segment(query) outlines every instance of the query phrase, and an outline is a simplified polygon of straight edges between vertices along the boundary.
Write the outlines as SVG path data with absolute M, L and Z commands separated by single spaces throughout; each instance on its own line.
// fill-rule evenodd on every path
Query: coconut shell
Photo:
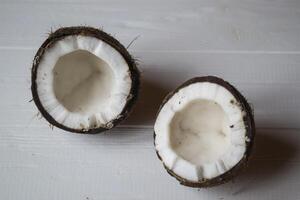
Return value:
M 60 28 L 54 32 L 49 34 L 49 36 L 44 42 L 38 50 L 34 58 L 31 73 L 31 89 L 34 102 L 42 115 L 50 124 L 59 128 L 63 129 L 67 131 L 78 133 L 99 133 L 110 129 L 118 124 L 126 118 L 127 118 L 133 106 L 137 99 L 140 83 L 140 74 L 135 61 L 124 46 L 117 40 L 108 34 L 101 30 L 92 27 L 82 26 L 75 27 L 66 27 Z M 129 67 L 130 75 L 132 82 L 131 89 L 129 94 L 127 98 L 127 102 L 119 116 L 115 119 L 109 122 L 104 126 L 86 130 L 87 129 L 73 129 L 65 126 L 56 121 L 45 109 L 42 104 L 38 95 L 37 90 L 37 85 L 36 81 L 37 75 L 37 71 L 40 63 L 44 56 L 46 51 L 54 45 L 57 41 L 61 40 L 66 37 L 71 35 L 75 35 L 88 36 L 96 38 L 103 41 L 111 46 L 121 54 L 126 61 Z
M 161 105 L 157 114 L 158 115 L 160 111 L 167 101 L 182 88 L 194 83 L 201 82 L 209 82 L 217 84 L 222 86 L 228 90 L 237 100 L 239 102 L 230 102 L 236 104 L 242 108 L 240 109 L 246 113 L 243 118 L 245 124 L 246 130 L 246 137 L 250 139 L 246 143 L 246 150 L 242 159 L 232 168 L 228 171 L 214 178 L 210 179 L 204 179 L 198 182 L 193 182 L 181 177 L 176 174 L 164 164 L 164 162 L 159 154 L 159 153 L 156 149 L 156 153 L 158 157 L 162 162 L 165 168 L 170 175 L 174 177 L 183 185 L 191 187 L 202 188 L 216 186 L 227 182 L 231 180 L 239 174 L 247 165 L 250 156 L 252 151 L 253 147 L 255 132 L 255 125 L 254 120 L 253 111 L 249 104 L 243 95 L 233 86 L 229 83 L 220 78 L 213 76 L 207 76 L 203 77 L 199 77 L 193 78 L 185 82 L 173 91 L 168 94 L 163 101 Z M 155 144 L 155 139 L 156 135 L 154 131 L 154 146 Z

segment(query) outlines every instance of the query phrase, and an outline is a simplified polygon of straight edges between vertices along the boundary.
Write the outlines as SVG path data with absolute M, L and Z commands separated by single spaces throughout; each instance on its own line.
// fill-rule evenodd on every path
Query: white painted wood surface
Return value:
M 300 199 L 300 71 L 300 0 L 295 0 L 178 0 L 154 1 L 134 0 L 129 1 L 115 0 L 98 1 L 94 0 L 51 0 L 45 1 L 29 0 L 25 1 L 7 0 L 0 0 L 0 101 L 0 199 L 12 200 L 53 199 L 91 200 L 106 199 L 148 200 L 153 199 L 262 199 L 266 200 L 281 199 Z M 68 133 L 57 129 L 51 130 L 46 122 L 35 117 L 37 110 L 33 104 L 27 102 L 31 99 L 30 86 L 30 72 L 31 62 L 36 51 L 51 29 L 72 25 L 88 25 L 100 27 L 114 35 L 126 46 L 134 37 L 140 36 L 128 50 L 139 60 L 143 78 L 141 97 L 131 117 L 119 127 L 103 135 L 81 135 Z M 220 76 L 234 84 L 249 100 L 253 105 L 258 129 L 255 153 L 248 169 L 233 182 L 215 188 L 198 190 L 182 186 L 166 173 L 156 156 L 153 146 L 152 125 L 158 106 L 165 94 L 187 79 L 203 75 L 215 75 Z

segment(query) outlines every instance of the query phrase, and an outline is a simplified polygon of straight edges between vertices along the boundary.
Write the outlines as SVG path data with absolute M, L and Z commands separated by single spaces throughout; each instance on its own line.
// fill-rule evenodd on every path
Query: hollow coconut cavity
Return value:
M 195 78 L 186 82 L 173 92 L 166 97 L 161 107 L 156 120 L 154 128 L 154 142 L 158 157 L 161 159 L 167 171 L 184 185 L 194 187 L 207 187 L 217 185 L 226 182 L 235 176 L 246 163 L 250 154 L 255 132 L 254 121 L 251 108 L 245 99 L 233 86 L 221 79 L 213 76 Z
M 34 101 L 42 115 L 53 125 L 69 131 L 83 133 L 97 133 L 112 128 L 127 116 L 137 97 L 139 82 L 139 73 L 134 61 L 126 49 L 117 40 L 100 30 L 89 27 L 66 27 L 58 30 L 50 34 L 49 38 L 45 41 L 39 49 L 34 59 L 32 71 L 32 92 Z

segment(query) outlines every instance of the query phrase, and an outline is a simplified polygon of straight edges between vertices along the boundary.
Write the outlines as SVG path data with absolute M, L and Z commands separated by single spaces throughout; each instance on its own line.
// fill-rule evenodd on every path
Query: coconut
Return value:
M 154 127 L 154 143 L 157 154 L 168 173 L 174 177 L 183 185 L 193 187 L 206 187 L 218 185 L 230 180 L 237 175 L 246 164 L 249 158 L 251 152 L 255 131 L 254 120 L 252 110 L 246 100 L 237 89 L 225 81 L 217 77 L 209 76 L 194 78 L 186 82 L 168 95 L 164 100 L 159 110 Z
M 42 116 L 52 125 L 68 131 L 80 133 L 98 133 L 112 128 L 127 117 L 137 97 L 139 85 L 139 73 L 134 60 L 123 45 L 114 38 L 101 30 L 90 27 L 67 27 L 61 28 L 50 34 L 46 40 L 38 50 L 34 58 L 32 69 L 32 84 L 31 89 L 34 101 Z

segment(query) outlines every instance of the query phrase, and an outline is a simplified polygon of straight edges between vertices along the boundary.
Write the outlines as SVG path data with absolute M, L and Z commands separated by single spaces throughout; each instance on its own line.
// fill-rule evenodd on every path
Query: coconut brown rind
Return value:
M 210 187 L 222 184 L 227 182 L 231 180 L 239 174 L 247 165 L 250 156 L 252 151 L 253 147 L 255 132 L 255 126 L 253 113 L 252 109 L 243 95 L 233 86 L 229 83 L 220 78 L 213 76 L 206 76 L 204 77 L 199 77 L 193 78 L 187 81 L 166 96 L 161 105 L 158 112 L 159 113 L 162 108 L 169 99 L 182 88 L 194 83 L 201 82 L 209 82 L 217 84 L 222 86 L 228 90 L 236 98 L 238 102 L 231 102 L 240 106 L 241 110 L 245 112 L 243 119 L 246 129 L 246 136 L 248 139 L 246 142 L 246 150 L 242 159 L 231 169 L 223 174 L 211 179 L 204 179 L 198 182 L 193 182 L 181 177 L 176 174 L 164 164 L 164 162 L 160 156 L 158 151 L 156 149 L 156 153 L 158 157 L 162 162 L 165 168 L 169 174 L 177 179 L 181 184 L 186 186 L 193 187 L 201 188 Z M 156 135 L 154 131 L 154 146 L 155 144 L 155 139 Z
M 61 28 L 52 33 L 48 37 L 38 50 L 34 58 L 31 74 L 32 78 L 31 79 L 32 82 L 31 89 L 34 102 L 44 118 L 52 125 L 70 132 L 81 133 L 87 133 L 91 134 L 98 133 L 108 130 L 120 123 L 123 120 L 127 118 L 133 106 L 137 99 L 140 83 L 140 73 L 136 65 L 135 61 L 124 46 L 117 40 L 108 34 L 101 30 L 92 27 L 82 26 L 75 27 L 67 27 Z M 105 125 L 101 127 L 96 127 L 88 130 L 84 129 L 73 129 L 65 126 L 56 121 L 45 109 L 41 103 L 37 91 L 37 85 L 36 81 L 37 75 L 37 70 L 42 59 L 46 51 L 54 45 L 57 41 L 61 40 L 66 37 L 73 35 L 78 35 L 94 37 L 98 39 L 103 41 L 111 46 L 121 54 L 126 61 L 129 67 L 130 76 L 132 81 L 131 86 L 130 92 L 127 98 L 127 102 L 119 116 L 115 119 L 109 122 Z

